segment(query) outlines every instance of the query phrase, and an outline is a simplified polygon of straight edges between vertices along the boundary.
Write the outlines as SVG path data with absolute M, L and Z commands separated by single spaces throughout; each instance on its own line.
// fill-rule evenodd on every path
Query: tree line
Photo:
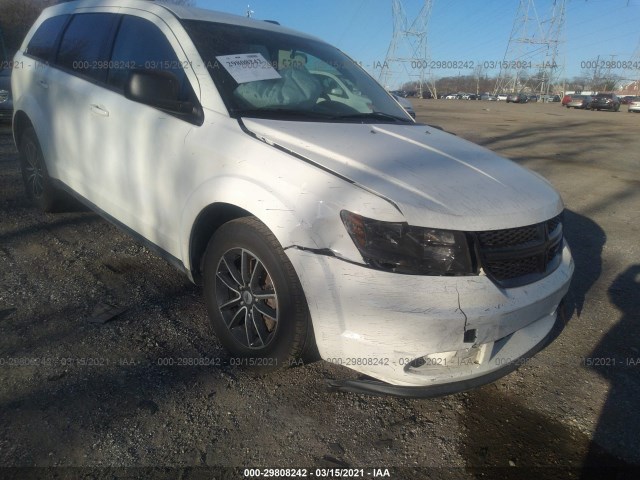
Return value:
M 622 81 L 622 77 L 609 71 L 606 75 L 601 72 L 586 71 L 569 79 L 557 80 L 546 87 L 544 76 L 540 74 L 522 77 L 512 84 L 516 88 L 511 88 L 514 92 L 535 93 L 560 93 L 566 91 L 614 91 Z M 400 89 L 406 92 L 428 92 L 436 98 L 444 94 L 461 92 L 478 94 L 489 93 L 513 93 L 509 91 L 496 91 L 505 89 L 500 87 L 498 75 L 491 76 L 486 74 L 481 75 L 467 74 L 468 75 L 446 76 L 422 83 L 422 90 L 418 81 L 405 82 Z

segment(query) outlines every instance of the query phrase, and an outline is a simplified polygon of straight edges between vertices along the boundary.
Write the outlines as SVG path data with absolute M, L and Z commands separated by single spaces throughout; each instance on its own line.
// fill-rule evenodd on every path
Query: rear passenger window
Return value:
M 186 101 L 193 100 L 192 91 L 184 70 L 185 65 L 181 63 L 166 37 L 156 25 L 142 18 L 131 16 L 124 16 L 115 43 L 111 58 L 108 84 L 122 91 L 131 70 L 138 69 L 168 71 L 177 76 L 181 90 L 181 100 Z
M 47 62 L 51 59 L 55 45 L 60 34 L 70 15 L 62 15 L 47 19 L 39 27 L 31 39 L 24 53 L 42 61 Z
M 118 15 L 102 13 L 86 14 L 75 15 L 63 35 L 56 63 L 61 67 L 72 70 L 76 73 L 98 80 L 105 80 L 108 72 L 109 47 L 118 19 Z

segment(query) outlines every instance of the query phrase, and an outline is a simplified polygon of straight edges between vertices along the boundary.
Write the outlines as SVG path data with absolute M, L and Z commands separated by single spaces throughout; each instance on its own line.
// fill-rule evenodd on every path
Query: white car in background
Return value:
M 369 380 L 335 380 L 333 388 L 419 397 L 458 392 L 498 379 L 551 341 L 562 326 L 561 305 L 575 268 L 563 232 L 563 202 L 554 188 L 541 177 L 484 148 L 414 120 L 375 80 L 337 49 L 319 39 L 266 22 L 189 7 L 134 0 L 92 0 L 59 4 L 45 9 L 27 35 L 14 60 L 22 66 L 11 75 L 14 100 L 13 131 L 27 194 L 42 210 L 54 211 L 65 194 L 71 194 L 166 258 L 202 288 L 208 314 L 219 341 L 242 366 L 287 367 L 316 355 L 374 378 Z M 324 75 L 339 84 L 327 91 L 318 75 Z
M 628 111 L 629 113 L 634 112 L 640 112 L 640 97 L 637 96 L 633 99 L 632 99 L 628 105 Z
M 500 93 L 502 94 L 498 94 L 496 98 L 498 102 L 499 101 L 507 101 L 507 100 L 509 96 L 510 95 L 506 94 Z

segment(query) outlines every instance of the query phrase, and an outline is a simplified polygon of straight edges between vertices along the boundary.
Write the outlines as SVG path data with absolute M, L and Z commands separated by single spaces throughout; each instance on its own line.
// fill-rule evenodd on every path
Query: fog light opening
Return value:
M 411 361 L 408 365 L 409 368 L 419 368 L 425 365 L 426 361 L 424 357 L 420 357 Z

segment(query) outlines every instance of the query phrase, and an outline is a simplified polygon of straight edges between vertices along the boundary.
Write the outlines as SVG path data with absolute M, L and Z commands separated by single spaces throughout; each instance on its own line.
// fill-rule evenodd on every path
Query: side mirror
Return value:
M 133 101 L 148 105 L 170 113 L 183 115 L 193 113 L 194 105 L 190 102 L 186 102 L 179 100 L 179 92 L 180 88 L 178 78 L 173 73 L 169 72 L 149 70 L 133 70 L 130 73 L 124 89 L 124 93 L 125 97 Z

